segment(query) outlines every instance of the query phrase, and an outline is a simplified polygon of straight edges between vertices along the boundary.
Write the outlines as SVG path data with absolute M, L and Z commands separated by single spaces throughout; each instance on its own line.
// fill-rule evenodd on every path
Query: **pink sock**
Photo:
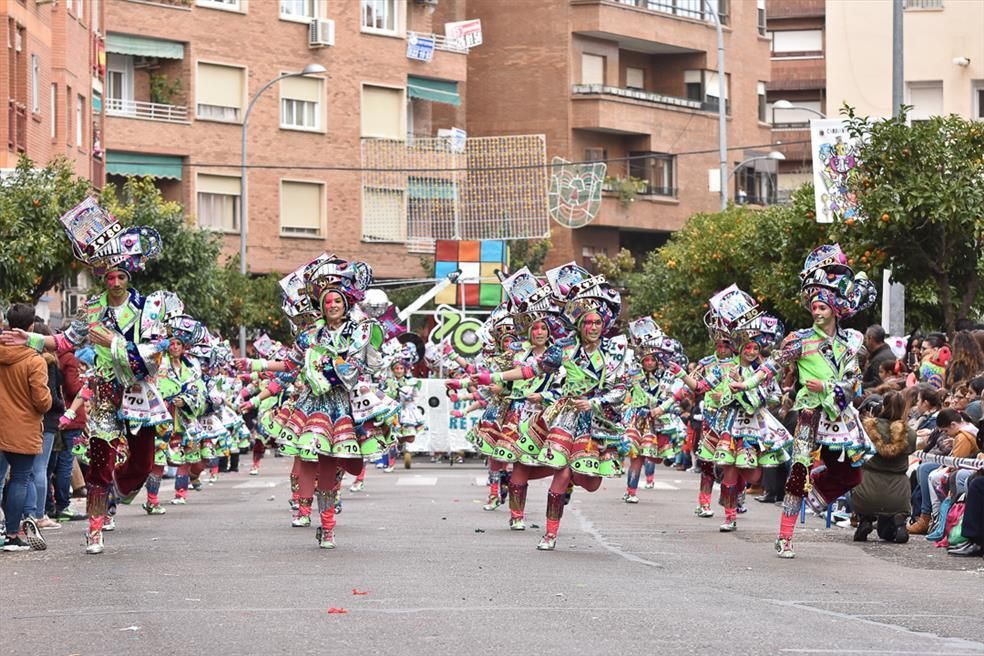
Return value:
M 546 522 L 546 534 L 552 536 L 557 537 L 559 529 L 560 521 L 559 519 L 555 520 L 548 519 Z
M 788 515 L 784 513 L 781 517 L 779 537 L 785 539 L 790 539 L 792 538 L 796 520 L 797 520 L 797 515 Z

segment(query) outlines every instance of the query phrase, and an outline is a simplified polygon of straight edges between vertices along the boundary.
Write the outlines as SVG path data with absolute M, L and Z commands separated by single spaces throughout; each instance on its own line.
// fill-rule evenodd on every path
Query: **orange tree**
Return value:
M 643 262 L 640 271 L 627 278 L 632 317 L 651 314 L 668 334 L 682 341 L 691 358 L 711 352 L 703 321 L 709 299 L 713 294 L 733 283 L 757 298 L 764 308 L 782 318 L 790 329 L 806 324 L 810 320 L 799 304 L 799 274 L 806 256 L 816 246 L 837 239 L 833 227 L 816 223 L 814 219 L 813 189 L 809 184 L 794 193 L 791 204 L 758 210 L 732 206 L 722 212 L 696 214 L 659 249 L 650 253 Z
M 912 290 L 918 306 L 939 308 L 926 319 L 953 332 L 958 321 L 969 318 L 982 309 L 979 299 L 984 268 L 984 125 L 953 115 L 907 124 L 905 112 L 893 119 L 877 120 L 856 116 L 850 108 L 844 109 L 851 136 L 862 140 L 860 171 L 852 183 L 852 191 L 856 192 L 862 220 L 849 220 L 834 228 L 852 257 L 866 265 L 892 268 L 892 277 Z

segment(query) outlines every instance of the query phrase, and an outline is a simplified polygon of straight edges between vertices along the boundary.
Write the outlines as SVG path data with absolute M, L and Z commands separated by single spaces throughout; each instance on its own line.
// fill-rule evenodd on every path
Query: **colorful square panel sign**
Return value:
M 505 273 L 508 271 L 509 250 L 506 242 L 498 240 L 469 241 L 465 240 L 440 240 L 436 242 L 435 259 L 435 273 L 437 278 L 442 278 L 457 270 L 462 272 L 458 284 L 450 286 L 439 293 L 435 299 L 436 304 L 472 307 L 494 307 L 502 301 L 503 295 L 502 287 L 495 273 L 496 269 Z

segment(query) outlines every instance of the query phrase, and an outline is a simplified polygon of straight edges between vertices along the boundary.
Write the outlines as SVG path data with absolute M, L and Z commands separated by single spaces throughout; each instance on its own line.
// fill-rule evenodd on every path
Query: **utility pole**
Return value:
M 892 5 L 893 14 L 892 69 L 892 116 L 897 117 L 904 100 L 904 21 L 904 0 L 893 0 Z M 890 335 L 901 336 L 905 334 L 904 320 L 905 316 L 905 287 L 901 283 L 891 283 L 891 269 L 884 269 L 883 273 L 882 290 L 882 325 Z

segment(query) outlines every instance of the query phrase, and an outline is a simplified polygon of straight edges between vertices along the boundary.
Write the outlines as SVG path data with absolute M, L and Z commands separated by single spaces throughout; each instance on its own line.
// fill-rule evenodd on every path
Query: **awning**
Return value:
M 414 76 L 408 76 L 407 85 L 408 97 L 459 106 L 461 101 L 458 92 L 458 83 L 454 81 L 428 79 Z
M 454 184 L 445 180 L 433 179 L 411 178 L 408 182 L 408 196 L 412 199 L 445 200 L 455 200 L 457 197 L 457 190 Z
M 106 173 L 127 176 L 148 176 L 178 180 L 182 180 L 182 157 L 178 156 L 123 152 L 109 150 L 106 154 Z
M 110 53 L 137 56 L 173 59 L 184 59 L 184 45 L 179 42 L 115 33 L 108 33 L 106 40 L 105 50 Z

